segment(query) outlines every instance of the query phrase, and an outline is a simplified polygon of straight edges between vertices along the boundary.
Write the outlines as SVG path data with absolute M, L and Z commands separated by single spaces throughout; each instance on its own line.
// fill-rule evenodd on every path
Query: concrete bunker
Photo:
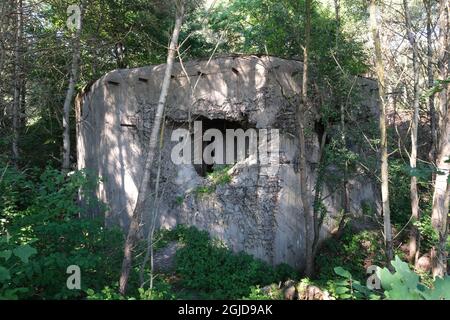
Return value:
M 163 192 L 159 209 L 158 225 L 162 228 L 171 228 L 180 223 L 193 225 L 220 239 L 231 249 L 237 251 L 243 250 L 272 264 L 286 263 L 302 269 L 304 261 L 304 237 L 305 231 L 300 194 L 298 166 L 299 155 L 295 111 L 301 88 L 302 62 L 267 56 L 233 56 L 214 59 L 209 63 L 203 60 L 184 63 L 186 72 L 176 63 L 172 75 L 170 94 L 167 100 L 161 175 Z M 165 64 L 134 69 L 112 71 L 94 83 L 88 92 L 83 95 L 77 113 L 77 152 L 79 169 L 86 168 L 104 179 L 96 191 L 97 197 L 109 206 L 105 219 L 107 225 L 117 224 L 126 229 L 136 200 L 149 131 L 152 125 Z M 274 172 L 269 164 L 249 161 L 249 156 L 237 162 L 227 170 L 231 180 L 226 184 L 214 186 L 213 192 L 199 197 L 195 191 L 209 183 L 207 175 L 214 168 L 208 163 L 175 165 L 169 157 L 176 142 L 171 141 L 172 132 L 178 128 L 190 129 L 188 119 L 200 119 L 204 125 L 203 130 L 214 128 L 222 131 L 232 129 L 278 130 L 280 143 L 277 152 L 279 163 Z M 367 203 L 377 210 L 379 205 L 377 188 L 366 178 L 349 181 L 349 196 L 352 215 L 362 215 L 362 203 Z M 312 115 L 308 121 L 311 133 L 307 136 L 308 191 L 313 199 L 313 185 L 318 156 L 321 129 Z M 330 194 L 323 202 L 329 214 L 321 230 L 321 239 L 327 238 L 338 224 L 343 201 L 342 195 L 325 185 L 325 193 Z M 377 103 L 375 82 L 361 77 L 359 85 L 364 92 L 363 108 L 369 113 L 375 113 Z M 189 83 L 199 81 L 194 94 Z

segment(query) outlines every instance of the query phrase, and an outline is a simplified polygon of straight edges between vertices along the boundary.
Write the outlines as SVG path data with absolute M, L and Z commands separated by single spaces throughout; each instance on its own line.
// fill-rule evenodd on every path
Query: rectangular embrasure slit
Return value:
M 109 80 L 106 82 L 111 85 L 118 86 L 120 85 L 120 83 L 115 81 Z
M 121 123 L 120 126 L 123 127 L 129 127 L 136 128 L 136 125 L 132 124 Z
M 148 79 L 139 77 L 138 80 L 141 82 L 147 83 L 148 81 Z

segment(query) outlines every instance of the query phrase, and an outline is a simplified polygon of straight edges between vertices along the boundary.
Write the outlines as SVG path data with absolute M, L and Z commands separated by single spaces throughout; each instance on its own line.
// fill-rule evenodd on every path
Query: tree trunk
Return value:
M 339 224 L 338 231 L 336 236 L 340 236 L 340 234 L 343 230 L 342 228 L 344 227 L 346 218 L 350 211 L 350 205 L 348 185 L 348 162 L 346 161 L 344 170 L 343 175 L 342 183 L 342 187 L 344 195 L 343 208 L 343 216 Z M 341 138 L 342 148 L 346 148 L 346 132 L 345 123 L 346 103 L 344 103 L 339 94 L 336 99 L 340 106 L 340 116 L 341 134 Z M 341 23 L 340 12 L 340 0 L 334 0 L 335 11 L 336 29 L 336 50 L 339 46 L 339 36 Z
M 313 274 L 314 268 L 313 246 L 314 232 L 314 214 L 310 202 L 310 197 L 307 180 L 307 167 L 306 154 L 305 129 L 306 113 L 309 107 L 308 88 L 308 58 L 310 42 L 311 24 L 311 0 L 306 0 L 306 14 L 305 37 L 305 41 L 303 49 L 303 73 L 302 86 L 301 103 L 297 111 L 297 118 L 299 130 L 300 167 L 300 178 L 301 196 L 303 211 L 305 219 L 305 275 L 309 277 Z
M 381 182 L 382 205 L 384 224 L 384 238 L 386 250 L 386 258 L 388 263 L 393 260 L 392 233 L 390 218 L 389 193 L 388 153 L 387 148 L 386 114 L 385 87 L 384 64 L 383 64 L 381 43 L 377 17 L 377 0 L 370 0 L 370 19 L 371 29 L 375 50 L 375 59 L 376 71 L 379 88 L 379 95 L 380 117 L 379 121 L 380 131 Z
M 433 32 L 432 19 L 432 7 L 431 0 L 424 0 L 424 5 L 426 10 L 427 22 L 427 66 L 428 88 L 430 91 L 434 86 L 433 58 L 433 47 L 432 36 Z M 430 122 L 432 143 L 430 149 L 429 156 L 430 162 L 435 163 L 436 161 L 436 155 L 437 141 L 438 139 L 437 134 L 436 121 L 435 102 L 434 104 L 435 95 L 433 94 L 428 97 L 428 105 L 430 118 Z
M 449 61 L 450 55 L 448 51 L 449 41 L 448 36 L 449 38 L 448 32 L 450 32 L 448 24 L 449 23 L 448 0 L 441 0 L 439 8 L 439 45 L 438 43 L 439 51 L 439 59 L 438 64 L 439 66 L 440 80 L 446 80 L 449 75 Z M 439 95 L 438 123 L 438 142 L 437 149 L 440 150 L 440 142 L 443 137 L 443 133 L 442 128 L 444 128 L 446 111 L 447 111 L 448 95 L 448 90 L 447 85 L 443 85 L 443 89 Z
M 82 25 L 82 15 L 80 18 L 81 20 L 79 26 L 76 27 L 76 29 L 73 41 L 73 47 L 71 67 L 70 73 L 69 84 L 64 103 L 63 108 L 63 150 L 62 169 L 66 172 L 70 170 L 70 156 L 71 152 L 70 131 L 70 114 L 72 102 L 75 91 L 75 87 L 78 80 L 79 67 L 80 57 L 80 41 Z
M 432 224 L 438 235 L 438 242 L 435 249 L 436 253 L 433 260 L 433 277 L 443 277 L 447 272 L 447 253 L 446 248 L 448 233 L 448 220 L 450 193 L 450 185 L 449 181 L 450 177 L 449 173 L 450 167 L 450 113 L 448 110 L 445 120 L 445 128 L 443 128 L 442 133 L 446 136 L 442 136 L 440 143 L 440 149 L 438 155 L 437 166 L 439 171 L 436 176 L 433 199 L 432 216 Z
M 24 64 L 22 63 L 22 76 L 20 88 L 20 106 L 19 111 L 20 109 L 19 122 L 19 127 L 20 129 L 25 127 L 27 119 L 26 116 L 26 82 Z M 25 54 L 25 52 L 22 53 Z
M 317 252 L 319 243 L 320 235 L 320 230 L 322 226 L 325 217 L 322 212 L 322 206 L 321 208 L 322 200 L 322 195 L 323 187 L 325 176 L 325 164 L 326 160 L 325 149 L 327 137 L 327 130 L 326 128 L 320 143 L 320 148 L 318 161 L 317 176 L 315 184 L 314 193 L 313 215 L 314 227 L 314 235 L 312 245 L 312 255 L 314 258 Z
M 12 161 L 17 167 L 19 159 L 19 139 L 20 117 L 21 88 L 22 80 L 22 56 L 21 52 L 22 48 L 22 33 L 23 27 L 22 23 L 23 15 L 23 11 L 22 0 L 17 0 L 16 5 L 15 47 L 14 70 L 14 92 L 13 97 L 12 120 L 12 127 L 13 131 L 12 140 Z
M 5 44 L 6 38 L 6 34 L 8 29 L 9 23 L 9 17 L 11 1 L 9 0 L 8 0 L 3 2 L 1 6 L 0 17 L 0 75 L 2 75 L 3 68 L 6 57 L 6 48 Z
M 119 284 L 119 290 L 122 295 L 125 295 L 132 263 L 132 258 L 134 247 L 138 237 L 140 218 L 145 210 L 151 173 L 151 169 L 155 155 L 155 151 L 157 146 L 158 136 L 164 111 L 166 99 L 168 93 L 175 55 L 177 50 L 178 40 L 184 14 L 184 6 L 183 1 L 180 1 L 177 10 L 175 24 L 168 52 L 166 68 L 158 104 L 152 129 L 149 144 L 148 151 L 143 171 L 143 175 L 139 190 L 138 196 L 131 220 L 124 248 L 124 256 Z
M 403 0 L 406 27 L 407 29 L 408 37 L 413 53 L 413 74 L 414 78 L 413 91 L 414 98 L 413 103 L 413 115 L 411 123 L 411 141 L 410 164 L 411 169 L 414 170 L 417 164 L 417 142 L 420 100 L 419 77 L 420 73 L 418 61 L 418 50 L 415 35 L 413 31 L 407 0 Z M 413 262 L 417 261 L 420 252 L 419 243 L 419 233 L 417 227 L 413 224 L 419 220 L 419 200 L 417 186 L 417 177 L 413 174 L 411 177 L 410 184 L 411 216 L 411 224 L 409 244 L 409 261 Z
M 450 191 L 449 177 L 450 163 L 450 108 L 448 108 L 449 95 L 449 85 L 444 83 L 440 96 L 439 146 L 439 150 L 436 163 L 438 171 L 436 175 L 434 190 L 432 212 L 432 224 L 438 235 L 438 242 L 435 248 L 435 255 L 433 255 L 432 271 L 434 277 L 443 277 L 447 272 L 447 256 L 446 247 L 448 232 L 448 222 L 447 220 L 449 211 Z M 449 55 L 448 53 L 450 49 L 448 36 L 449 29 L 449 5 L 448 0 L 441 0 L 440 5 L 440 50 L 441 54 L 440 61 L 440 72 L 441 80 L 446 80 L 449 76 Z
M 152 213 L 149 217 L 149 227 L 147 239 L 147 248 L 145 256 L 141 265 L 139 276 L 140 280 L 140 287 L 143 288 L 145 281 L 144 277 L 145 267 L 150 258 L 150 283 L 149 288 L 151 292 L 153 290 L 154 270 L 154 235 L 156 227 L 156 223 L 159 212 L 159 207 L 160 201 L 162 194 L 160 196 L 160 183 L 162 154 L 162 150 L 164 145 L 164 133 L 165 129 L 164 116 L 163 118 L 160 133 L 160 137 L 158 153 L 158 167 L 155 182 L 155 193 L 153 204 Z

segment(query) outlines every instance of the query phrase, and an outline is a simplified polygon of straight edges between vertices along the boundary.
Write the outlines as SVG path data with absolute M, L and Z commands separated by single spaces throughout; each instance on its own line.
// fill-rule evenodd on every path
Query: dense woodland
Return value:
M 450 0 L 191 0 L 0 0 L 0 299 L 294 299 L 450 299 L 450 280 L 448 276 L 450 176 Z M 318 195 L 312 202 L 302 193 L 303 208 L 298 208 L 305 216 L 307 234 L 305 270 L 296 270 L 287 265 L 271 266 L 244 253 L 233 253 L 205 232 L 182 225 L 170 231 L 153 231 L 147 240 L 138 238 L 139 218 L 145 212 L 150 173 L 144 175 L 136 206 L 128 233 L 105 227 L 103 219 L 93 219 L 77 201 L 79 192 L 88 195 L 101 178 L 76 170 L 75 97 L 110 70 L 167 63 L 166 75 L 162 84 L 157 113 L 163 114 L 173 63 L 200 58 L 207 59 L 229 54 L 270 55 L 303 61 L 302 90 L 297 112 L 300 149 L 304 150 L 306 132 L 303 120 L 312 103 L 311 86 L 332 94 L 318 108 L 324 127 L 339 129 L 324 150 L 323 160 L 333 164 L 345 173 L 332 182 L 343 186 L 357 168 L 365 168 L 378 182 L 382 203 L 381 213 L 372 213 L 376 227 L 363 230 L 352 229 L 348 208 L 343 208 L 342 226 L 335 236 L 318 246 L 316 237 L 323 212 Z M 349 112 L 358 97 L 353 88 L 358 75 L 376 80 L 379 88 L 379 117 L 367 128 L 361 128 Z M 153 255 L 173 240 L 183 244 L 176 254 L 171 272 L 158 272 L 153 269 Z M 161 117 L 156 117 L 149 143 L 145 168 L 149 170 L 157 156 Z M 82 271 L 81 288 L 69 289 L 67 267 L 76 264 Z M 356 137 L 371 148 L 371 152 L 363 157 L 351 151 L 347 142 Z M 70 5 L 80 8 L 79 24 L 71 28 L 68 22 L 76 12 Z M 301 169 L 299 182 L 306 191 L 306 172 Z M 366 274 L 369 265 L 379 266 L 375 274 Z M 307 167 L 304 153 L 300 158 L 300 168 Z M 226 183 L 227 177 L 217 172 L 215 176 Z

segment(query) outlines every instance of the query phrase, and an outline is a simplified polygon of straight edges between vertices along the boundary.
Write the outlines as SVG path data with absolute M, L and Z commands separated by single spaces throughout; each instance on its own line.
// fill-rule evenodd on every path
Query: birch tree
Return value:
M 447 256 L 446 247 L 448 235 L 448 221 L 450 194 L 449 172 L 450 170 L 450 108 L 448 107 L 449 97 L 449 86 L 448 82 L 449 74 L 449 52 L 450 48 L 448 36 L 450 29 L 449 13 L 450 7 L 448 0 L 441 0 L 440 3 L 439 27 L 440 31 L 440 39 L 439 43 L 441 52 L 439 66 L 442 85 L 440 96 L 440 104 L 439 111 L 440 115 L 439 136 L 439 146 L 436 164 L 438 170 L 435 181 L 433 198 L 432 215 L 432 224 L 438 236 L 438 242 L 433 250 L 432 259 L 432 269 L 434 277 L 443 277 L 447 272 Z
M 306 113 L 309 107 L 308 86 L 308 59 L 311 34 L 311 0 L 306 0 L 305 5 L 305 16 L 306 20 L 305 25 L 305 29 L 303 53 L 303 73 L 302 84 L 301 103 L 297 111 L 297 118 L 299 131 L 300 165 L 300 182 L 302 206 L 305 219 L 305 272 L 306 276 L 312 276 L 314 269 L 313 244 L 314 234 L 314 214 L 310 202 L 310 198 L 307 180 L 307 172 L 305 132 L 306 120 Z
M 449 173 L 450 169 L 450 108 L 448 108 L 444 121 L 444 127 L 441 131 L 443 135 L 440 144 L 440 148 L 437 161 L 438 174 L 436 175 L 433 198 L 432 215 L 432 224 L 438 235 L 438 242 L 435 248 L 435 254 L 433 254 L 433 276 L 443 277 L 447 272 L 447 253 L 446 249 L 448 234 L 448 221 L 450 194 L 450 185 L 449 181 L 450 177 Z
M 433 35 L 432 6 L 431 0 L 424 0 L 424 5 L 426 12 L 426 27 L 427 49 L 426 53 L 427 59 L 427 71 L 428 89 L 431 90 L 434 86 L 434 71 L 433 52 L 434 54 L 433 45 Z M 432 163 L 435 163 L 436 159 L 437 137 L 436 119 L 435 102 L 435 96 L 433 92 L 428 98 L 428 107 L 430 118 L 431 135 L 432 141 L 429 154 L 429 158 Z
M 140 184 L 138 196 L 134 210 L 132 215 L 124 248 L 124 255 L 119 283 L 119 290 L 122 295 L 126 293 L 130 271 L 132 266 L 133 251 L 137 240 L 140 227 L 140 219 L 146 207 L 146 203 L 150 181 L 151 169 L 154 163 L 160 129 L 165 107 L 166 100 L 168 93 L 173 65 L 178 45 L 178 40 L 184 15 L 184 0 L 178 0 L 176 3 L 176 14 L 175 23 L 168 51 L 166 66 L 159 99 L 152 129 L 149 142 L 147 155 L 143 169 L 143 176 Z
M 417 141 L 419 117 L 420 95 L 420 90 L 419 86 L 420 74 L 418 59 L 418 50 L 415 33 L 414 34 L 407 0 L 403 0 L 405 21 L 408 39 L 412 49 L 412 60 L 413 62 L 412 71 L 414 79 L 413 82 L 413 114 L 411 122 L 411 142 L 410 163 L 410 167 L 412 170 L 416 169 L 417 161 Z M 414 223 L 419 220 L 419 199 L 417 187 L 417 177 L 413 174 L 410 180 L 411 217 L 411 226 L 409 244 L 409 258 L 410 262 L 416 261 L 420 252 L 419 247 L 419 235 L 418 230 Z
M 448 40 L 449 25 L 449 12 L 448 14 L 449 0 L 440 0 L 439 5 L 439 15 L 438 28 L 439 32 L 438 47 L 438 60 L 439 76 L 441 81 L 447 80 L 449 73 L 449 61 L 450 53 L 448 52 L 449 38 Z M 447 87 L 445 84 L 439 94 L 438 124 L 438 149 L 440 149 L 440 143 L 442 139 L 443 135 L 443 131 L 448 100 L 448 92 Z
M 63 150 L 62 169 L 67 172 L 70 168 L 70 151 L 71 147 L 70 138 L 70 114 L 72 102 L 74 95 L 75 91 L 75 87 L 78 80 L 80 57 L 80 42 L 82 26 L 82 12 L 83 8 L 81 8 L 80 16 L 75 18 L 80 20 L 75 27 L 75 32 L 72 45 L 72 57 L 69 81 L 69 85 L 66 94 L 63 107 Z
M 386 250 L 386 256 L 388 263 L 393 259 L 392 232 L 390 217 L 389 192 L 389 181 L 388 162 L 387 139 L 386 116 L 385 78 L 379 27 L 377 19 L 378 11 L 378 7 L 377 0 L 370 0 L 369 8 L 370 14 L 370 25 L 375 51 L 375 65 L 378 84 L 379 100 L 379 106 L 380 148 L 381 172 L 381 184 L 382 204 L 384 228 L 384 238 Z
M 11 2 L 12 1 L 8 0 L 7 1 L 3 1 L 3 2 L 0 7 L 1 8 L 0 13 L 0 75 L 2 75 L 3 71 L 3 67 L 5 62 L 6 56 L 6 36 L 9 25 L 10 15 L 11 6 Z
M 23 22 L 22 24 L 23 16 L 23 5 L 22 0 L 16 0 L 16 7 L 15 20 L 16 24 L 15 28 L 14 69 L 14 92 L 13 97 L 12 120 L 12 127 L 13 131 L 12 138 L 12 159 L 14 164 L 17 165 L 19 158 L 19 135 L 21 103 L 21 88 L 22 82 L 21 80 L 23 76 L 22 71 L 22 44 Z

